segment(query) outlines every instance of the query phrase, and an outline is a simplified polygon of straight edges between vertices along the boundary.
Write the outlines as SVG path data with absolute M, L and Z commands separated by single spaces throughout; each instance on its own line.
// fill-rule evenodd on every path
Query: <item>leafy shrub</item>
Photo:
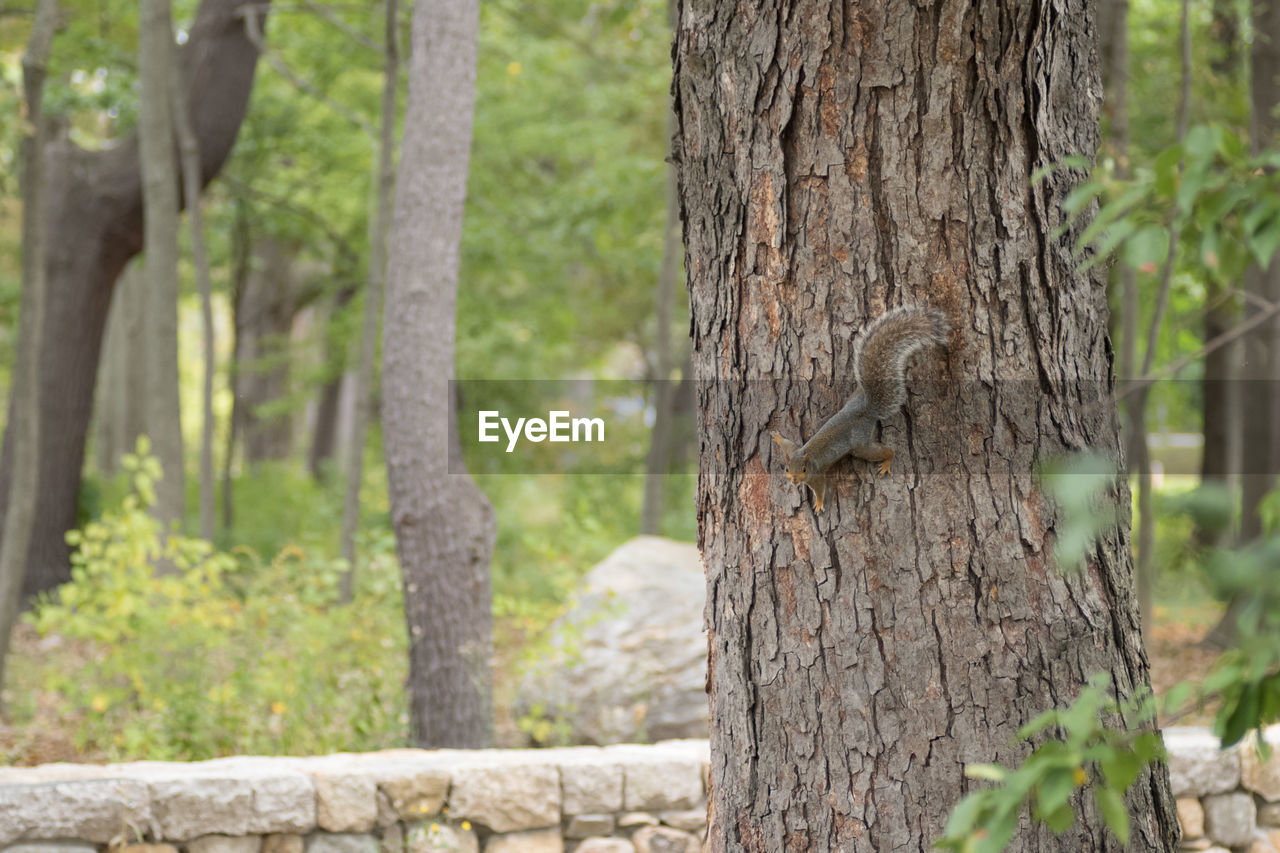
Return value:
M 261 566 L 249 552 L 226 553 L 201 540 L 164 534 L 149 510 L 160 469 L 141 441 L 138 453 L 124 459 L 135 489 L 117 509 L 67 536 L 74 549 L 73 580 L 39 602 L 29 619 L 40 633 L 88 643 L 91 654 L 42 662 L 41 687 L 58 695 L 61 714 L 77 722 L 77 745 L 115 758 L 198 759 L 234 752 L 306 753 L 383 748 L 407 742 L 407 719 L 403 687 L 406 657 L 397 568 L 386 538 L 370 543 L 376 552 L 361 574 L 354 603 L 337 605 L 341 564 L 292 545 Z

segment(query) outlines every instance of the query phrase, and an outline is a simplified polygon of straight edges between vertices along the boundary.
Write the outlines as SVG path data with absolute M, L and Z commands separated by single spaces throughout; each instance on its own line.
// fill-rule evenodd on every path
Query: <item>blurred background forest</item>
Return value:
M 152 456 L 168 453 L 149 414 L 146 360 L 166 352 L 141 319 L 146 295 L 133 261 L 115 291 L 104 341 L 78 504 L 75 581 L 40 590 L 16 631 L 5 676 L 0 758 L 13 763 L 110 757 L 199 758 L 234 752 L 314 752 L 375 749 L 409 742 L 404 618 L 378 418 L 360 444 L 355 386 L 378 181 L 379 105 L 384 81 L 383 6 L 302 1 L 273 7 L 250 103 L 231 157 L 202 196 L 213 318 L 212 479 L 200 476 L 205 362 L 201 299 L 187 231 L 183 229 L 176 341 L 185 499 L 177 524 L 190 538 L 167 557 L 195 570 L 155 578 L 143 559 L 154 535 L 137 521 L 160 477 Z M 686 427 L 651 442 L 685 403 L 688 314 L 668 174 L 670 27 L 666 0 L 494 0 L 482 3 L 475 119 L 458 291 L 456 373 L 461 379 L 633 381 L 641 413 L 609 447 L 611 466 L 634 474 L 492 474 L 478 458 L 470 465 L 496 513 L 497 541 L 492 570 L 498 744 L 522 744 L 533 722 L 510 712 L 512 684 L 591 565 L 642 530 L 692 542 L 695 451 Z M 1246 340 L 1237 327 L 1277 301 L 1244 281 L 1250 260 L 1276 251 L 1280 201 L 1253 177 L 1271 172 L 1249 140 L 1259 122 L 1249 71 L 1255 24 L 1244 0 L 1101 2 L 1099 25 L 1108 104 L 1101 163 L 1072 201 L 1081 212 L 1102 201 L 1097 249 L 1122 251 L 1112 273 L 1118 375 L 1164 379 L 1123 398 L 1138 493 L 1135 528 L 1158 684 L 1186 676 L 1209 658 L 1200 641 L 1224 611 L 1200 573 L 1199 545 L 1249 537 L 1280 524 L 1272 467 L 1259 467 L 1241 427 L 1253 396 L 1240 390 Z M 139 124 L 138 5 L 127 0 L 62 0 L 44 97 L 44 112 L 76 146 L 99 150 Z M 21 61 L 35 14 L 31 1 L 0 4 L 0 116 L 0 204 L 0 393 L 9 398 L 17 349 L 23 239 L 19 171 L 23 102 Z M 344 489 L 353 454 L 361 455 L 353 559 L 343 558 Z M 1203 480 L 1236 497 L 1214 525 L 1188 511 Z M 202 480 L 213 488 L 212 549 L 193 541 L 210 530 L 200 511 Z M 197 9 L 194 0 L 174 0 L 173 15 L 180 43 Z M 395 32 L 404 73 L 410 8 L 400 8 Z M 1205 344 L 1224 334 L 1232 341 L 1205 357 Z M 342 581 L 357 566 L 349 596 Z

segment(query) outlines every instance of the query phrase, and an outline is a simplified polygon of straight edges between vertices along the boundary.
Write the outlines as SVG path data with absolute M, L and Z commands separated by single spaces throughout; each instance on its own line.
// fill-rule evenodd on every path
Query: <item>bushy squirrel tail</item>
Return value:
M 930 344 L 946 344 L 950 330 L 949 321 L 940 310 L 906 306 L 889 310 L 866 326 L 855 340 L 853 347 L 855 377 L 866 395 L 868 412 L 878 419 L 887 418 L 904 404 L 906 396 L 905 377 L 907 359 L 918 350 Z

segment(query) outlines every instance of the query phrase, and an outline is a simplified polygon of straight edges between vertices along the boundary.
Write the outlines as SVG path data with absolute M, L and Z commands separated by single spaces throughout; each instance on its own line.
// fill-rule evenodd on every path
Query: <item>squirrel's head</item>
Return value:
M 786 475 L 789 481 L 794 484 L 804 484 L 808 478 L 807 461 L 805 457 L 799 456 L 793 456 L 786 462 Z

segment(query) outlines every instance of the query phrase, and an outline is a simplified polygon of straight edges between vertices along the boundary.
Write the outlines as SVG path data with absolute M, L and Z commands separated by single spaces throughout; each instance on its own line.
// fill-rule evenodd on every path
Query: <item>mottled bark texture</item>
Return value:
M 684 0 L 674 46 L 680 172 L 700 421 L 699 535 L 708 575 L 712 765 L 710 850 L 927 851 L 957 800 L 975 785 L 962 775 L 967 762 L 1019 762 L 1027 747 L 1012 743 L 1018 726 L 1046 708 L 1069 703 L 1092 673 L 1107 672 L 1123 697 L 1149 682 L 1132 588 L 1127 489 L 1119 495 L 1126 522 L 1100 540 L 1084 571 L 1064 576 L 1051 561 L 1058 513 L 1035 481 L 1036 465 L 1061 453 L 1087 449 L 1120 456 L 1101 274 L 1078 275 L 1059 204 L 1080 175 L 1062 171 L 1033 187 L 1032 170 L 1096 148 L 1100 94 L 1096 37 L 1090 3 L 994 0 L 921 5 L 887 0 L 850 4 Z M 824 515 L 784 477 L 768 431 L 808 437 L 851 394 L 850 344 L 858 327 L 891 305 L 932 303 L 946 311 L 954 328 L 948 353 L 917 357 L 905 412 L 884 422 L 883 440 L 898 450 L 892 476 L 875 479 L 866 463 L 842 462 Z M 1160 766 L 1140 779 L 1128 802 L 1135 817 L 1130 850 L 1171 850 L 1177 828 L 1165 770 Z M 1119 850 L 1085 797 L 1083 819 L 1063 837 L 1024 827 L 1010 850 Z
M 490 702 L 491 612 L 489 574 L 495 531 L 491 506 L 463 468 L 450 404 L 460 245 L 474 106 L 479 0 L 418 0 L 413 15 L 409 85 L 389 249 L 383 347 L 383 428 L 391 510 L 404 585 L 404 603 L 410 643 L 409 694 L 414 744 L 425 747 L 480 747 L 490 743 L 492 727 Z
M 143 232 L 142 195 L 137 138 L 133 135 L 114 147 L 87 152 L 64 140 L 50 145 L 46 153 L 46 215 L 51 235 L 45 254 L 47 279 L 46 308 L 40 363 L 40 386 L 52 391 L 41 396 L 41 443 L 37 515 L 27 561 L 26 594 L 44 590 L 70 579 L 65 531 L 74 526 L 84 453 L 94 395 L 94 384 L 108 308 L 117 277 L 129 259 L 141 250 Z M 208 184 L 229 155 L 248 101 L 258 51 L 246 37 L 241 13 L 245 0 L 203 0 L 182 55 L 194 126 L 200 145 L 203 181 Z M 0 459 L 0 502 L 4 499 L 13 470 L 13 441 L 6 435 Z M 253 5 L 263 14 L 270 0 L 261 0 Z

